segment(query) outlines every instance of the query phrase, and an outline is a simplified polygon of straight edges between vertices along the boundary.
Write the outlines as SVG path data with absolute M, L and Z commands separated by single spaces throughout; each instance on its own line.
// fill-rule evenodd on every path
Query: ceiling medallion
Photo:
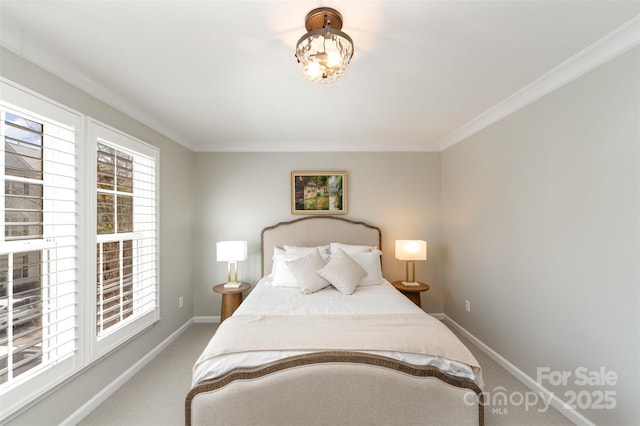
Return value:
M 347 67 L 354 53 L 353 41 L 347 34 L 341 31 L 343 20 L 342 16 L 337 10 L 326 7 L 321 7 L 310 11 L 305 18 L 305 27 L 308 32 L 299 39 L 296 46 L 296 59 L 302 64 L 305 77 L 315 83 L 332 83 L 340 79 L 345 75 Z

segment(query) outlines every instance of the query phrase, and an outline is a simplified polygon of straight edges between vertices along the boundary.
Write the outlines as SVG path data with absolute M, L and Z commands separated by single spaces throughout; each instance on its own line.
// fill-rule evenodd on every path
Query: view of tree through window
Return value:
M 98 143 L 97 148 L 97 234 L 103 236 L 97 245 L 97 335 L 133 315 L 133 240 L 131 235 L 122 235 L 133 232 L 134 211 L 133 206 L 133 156 L 103 143 Z
M 98 199 L 97 203 L 98 215 L 97 234 L 107 234 L 127 232 L 133 232 L 133 199 L 132 195 L 133 189 L 133 160 L 132 156 L 101 143 L 98 143 L 97 153 L 98 157 L 97 170 L 97 179 Z

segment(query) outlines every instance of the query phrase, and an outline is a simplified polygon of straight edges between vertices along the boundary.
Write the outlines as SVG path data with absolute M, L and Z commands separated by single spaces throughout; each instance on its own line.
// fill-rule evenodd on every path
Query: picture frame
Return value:
M 327 215 L 334 214 L 347 214 L 347 171 L 291 171 L 291 214 L 306 214 L 304 215 L 317 214 Z

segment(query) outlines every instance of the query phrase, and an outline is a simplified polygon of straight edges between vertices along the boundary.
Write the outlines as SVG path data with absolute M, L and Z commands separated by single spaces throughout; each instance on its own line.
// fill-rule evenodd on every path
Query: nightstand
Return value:
M 421 307 L 420 293 L 429 290 L 429 285 L 425 283 L 418 282 L 419 285 L 415 286 L 409 286 L 403 285 L 402 281 L 395 281 L 391 284 L 412 301 L 419 307 Z
M 227 318 L 232 315 L 242 302 L 242 296 L 243 292 L 251 288 L 250 284 L 242 281 L 240 287 L 236 288 L 225 288 L 224 284 L 218 284 L 213 287 L 214 292 L 222 294 L 221 315 L 221 323 Z

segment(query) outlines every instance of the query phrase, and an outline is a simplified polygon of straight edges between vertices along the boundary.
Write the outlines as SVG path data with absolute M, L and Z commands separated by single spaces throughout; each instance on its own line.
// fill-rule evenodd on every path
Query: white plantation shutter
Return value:
M 154 310 L 158 307 L 158 269 L 157 260 L 158 250 L 157 227 L 156 159 L 139 153 L 134 155 L 134 195 L 133 202 L 134 224 L 134 231 L 137 235 L 134 253 L 134 280 L 136 284 L 134 296 L 134 316 Z
M 51 386 L 51 376 L 60 379 L 73 370 L 77 349 L 77 278 L 78 260 L 76 131 L 81 122 L 79 115 L 55 104 L 48 102 L 1 80 L 0 119 L 0 175 L 1 179 L 0 226 L 0 407 L 8 411 L 30 397 Z
M 158 293 L 159 289 L 158 258 L 158 212 L 157 193 L 158 171 L 158 149 L 94 120 L 89 121 L 89 137 L 94 146 L 96 165 L 94 173 L 97 211 L 96 220 L 96 272 L 95 294 L 95 340 L 92 353 L 94 357 L 100 356 L 159 319 Z
M 0 266 L 0 424 L 8 419 L 20 409 L 50 391 L 99 358 L 150 326 L 159 319 L 158 214 L 159 150 L 154 147 L 78 113 L 0 77 Z
M 97 359 L 147 328 L 159 319 L 159 274 L 158 201 L 159 149 L 118 131 L 0 77 L 0 250 L 0 423 L 4 423 L 21 408 L 54 389 Z M 97 155 L 99 143 L 115 154 L 112 158 Z M 101 176 L 103 183 L 112 179 L 113 185 L 97 186 L 99 170 L 107 174 Z

